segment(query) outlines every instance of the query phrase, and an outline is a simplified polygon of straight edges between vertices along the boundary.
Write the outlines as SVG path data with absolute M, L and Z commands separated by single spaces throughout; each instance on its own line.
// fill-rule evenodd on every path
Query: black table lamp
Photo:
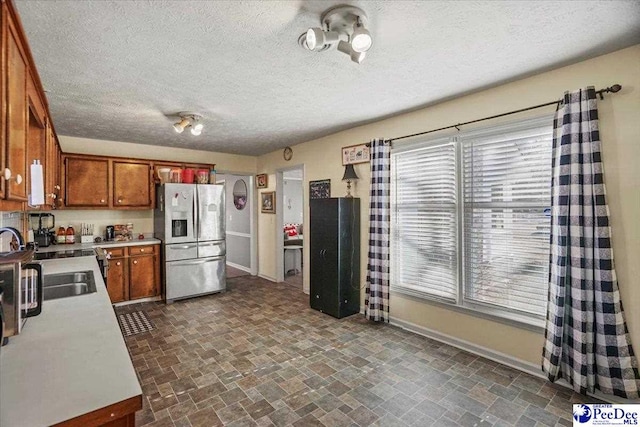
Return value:
M 345 166 L 345 171 L 342 180 L 347 182 L 347 193 L 346 198 L 351 198 L 353 197 L 350 192 L 351 188 L 351 181 L 354 181 L 359 179 L 359 178 L 356 173 L 352 164 L 349 164 Z

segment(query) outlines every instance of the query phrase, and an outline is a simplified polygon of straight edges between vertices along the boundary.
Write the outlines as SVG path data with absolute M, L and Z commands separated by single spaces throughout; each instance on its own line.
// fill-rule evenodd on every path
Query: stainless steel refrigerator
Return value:
M 157 187 L 157 207 L 154 212 L 154 227 L 156 237 L 163 241 L 164 251 L 164 276 L 166 302 L 222 291 L 226 289 L 225 194 L 224 185 L 194 184 L 164 184 Z

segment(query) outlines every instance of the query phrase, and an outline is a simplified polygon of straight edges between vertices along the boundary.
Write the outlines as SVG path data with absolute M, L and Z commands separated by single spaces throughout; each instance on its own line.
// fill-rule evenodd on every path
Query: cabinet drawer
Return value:
M 124 257 L 125 255 L 125 249 L 124 247 L 121 247 L 117 248 L 105 248 L 105 250 L 107 254 L 110 258 L 120 257 Z
M 133 246 L 129 247 L 129 254 L 132 256 L 136 255 L 153 254 L 155 251 L 155 245 L 150 245 L 148 246 Z

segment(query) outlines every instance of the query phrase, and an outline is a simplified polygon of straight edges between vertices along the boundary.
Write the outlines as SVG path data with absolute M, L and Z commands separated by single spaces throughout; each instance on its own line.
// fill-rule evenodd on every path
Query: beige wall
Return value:
M 220 172 L 233 172 L 254 174 L 256 170 L 257 159 L 253 156 L 238 155 L 170 147 L 163 147 L 123 142 L 99 140 L 66 136 L 59 136 L 62 152 L 136 158 L 164 160 L 171 161 L 216 164 L 216 169 Z
M 560 98 L 565 90 L 571 90 L 590 85 L 600 88 L 619 83 L 624 87 L 620 93 L 606 96 L 599 104 L 599 111 L 604 163 L 617 272 L 628 324 L 636 353 L 640 353 L 640 266 L 638 262 L 640 251 L 640 157 L 640 44 L 614 53 L 530 77 L 389 119 L 352 129 L 294 146 L 294 156 L 290 162 L 283 161 L 281 149 L 258 158 L 257 173 L 270 173 L 270 182 L 273 190 L 276 169 L 298 164 L 304 165 L 305 223 L 309 221 L 308 200 L 308 181 L 331 178 L 332 197 L 345 195 L 345 184 L 340 181 L 343 171 L 340 156 L 341 147 L 366 142 L 375 137 L 394 137 L 449 125 L 527 107 Z M 543 334 L 468 315 L 392 293 L 390 307 L 391 316 L 535 364 L 539 364 Z M 259 245 L 260 275 L 275 277 L 276 271 L 275 239 L 282 235 L 275 227 L 274 215 L 259 214 Z M 359 164 L 356 170 L 361 179 L 354 194 L 362 199 L 362 241 L 361 282 L 365 283 L 368 224 L 368 202 L 367 185 L 369 174 L 366 164 Z M 309 281 L 309 246 L 304 247 L 304 283 L 307 290 Z M 554 106 L 518 116 L 523 117 L 553 112 Z M 518 118 L 510 115 L 506 121 Z M 481 127 L 493 123 L 484 122 Z

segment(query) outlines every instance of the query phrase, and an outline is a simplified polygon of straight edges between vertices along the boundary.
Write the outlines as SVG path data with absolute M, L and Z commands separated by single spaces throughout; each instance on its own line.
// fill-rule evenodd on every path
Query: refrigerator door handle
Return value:
M 198 206 L 197 194 L 198 196 L 198 194 L 194 185 L 193 192 L 192 217 L 193 221 L 193 226 L 194 240 L 197 240 L 198 235 L 199 223 L 199 218 L 197 204 Z
M 188 245 L 174 246 L 176 245 L 167 246 L 169 249 L 174 250 L 190 249 L 191 248 L 197 247 L 197 245 L 193 244 L 195 245 Z
M 199 246 L 202 247 L 218 246 L 225 242 L 224 240 L 217 240 L 219 241 L 215 241 L 207 243 L 200 243 Z
M 173 263 L 176 265 L 197 265 L 204 264 L 206 263 L 219 261 L 225 259 L 223 258 L 225 257 L 222 256 L 218 257 L 214 257 L 210 258 L 200 259 L 193 261 L 180 261 Z

